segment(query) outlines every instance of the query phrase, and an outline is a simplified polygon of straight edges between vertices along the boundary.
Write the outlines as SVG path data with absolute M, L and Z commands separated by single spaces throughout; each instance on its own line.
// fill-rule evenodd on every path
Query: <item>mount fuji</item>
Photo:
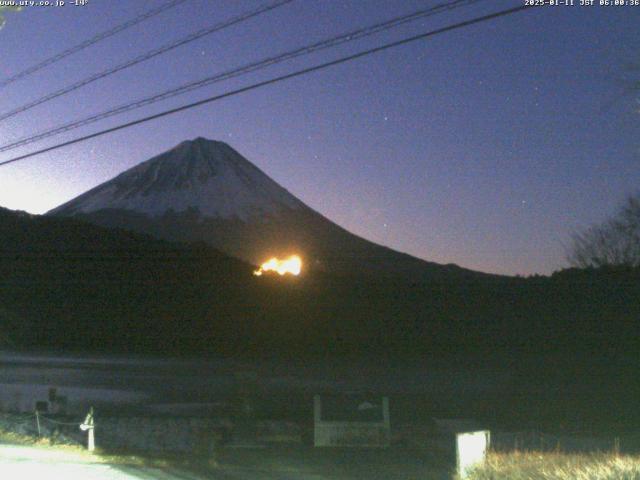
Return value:
M 302 257 L 308 270 L 316 269 L 338 274 L 360 274 L 364 273 L 400 275 L 415 278 L 474 276 L 480 274 L 456 266 L 431 263 L 368 241 L 351 233 L 332 222 L 300 201 L 226 143 L 197 138 L 181 143 L 172 149 L 140 164 L 51 211 L 47 215 L 78 217 L 99 225 L 142 232 L 162 239 L 185 242 L 204 242 L 226 253 L 256 265 L 273 256 L 286 256 L 296 253 Z

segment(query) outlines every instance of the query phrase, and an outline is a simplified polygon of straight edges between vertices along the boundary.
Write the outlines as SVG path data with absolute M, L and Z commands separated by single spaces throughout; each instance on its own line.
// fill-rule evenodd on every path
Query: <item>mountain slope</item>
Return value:
M 567 272 L 550 278 L 471 278 L 464 281 L 444 279 L 415 282 L 363 275 L 339 276 L 318 272 L 291 278 L 268 275 L 252 276 L 252 267 L 203 245 L 174 244 L 122 230 L 107 229 L 74 219 L 29 215 L 0 209 L 0 330 L 15 345 L 77 350 L 172 353 L 247 354 L 291 355 L 313 352 L 322 354 L 367 352 L 401 356 L 413 353 L 481 353 L 558 350 L 563 352 L 629 348 L 630 341 L 637 343 L 637 320 L 640 316 L 640 271 Z
M 307 268 L 342 274 L 366 273 L 400 275 L 412 278 L 451 277 L 457 278 L 481 275 L 452 265 L 445 266 L 427 262 L 373 243 L 354 235 L 325 218 L 292 195 L 225 143 L 198 138 L 181 144 L 171 150 L 138 165 L 51 211 L 48 215 L 77 216 L 100 225 L 125 228 L 176 241 L 203 241 L 226 253 L 258 265 L 271 256 L 285 256 L 296 252 L 303 257 Z

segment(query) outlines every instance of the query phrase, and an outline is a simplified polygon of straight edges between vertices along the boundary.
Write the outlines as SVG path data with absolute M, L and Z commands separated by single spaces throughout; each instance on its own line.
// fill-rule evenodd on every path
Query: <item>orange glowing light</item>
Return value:
M 257 276 L 261 276 L 265 272 L 271 271 L 276 272 L 280 275 L 291 274 L 295 276 L 300 274 L 302 266 L 302 261 L 300 257 L 296 255 L 293 255 L 286 259 L 281 260 L 275 257 L 262 264 L 259 269 L 254 271 L 253 274 Z

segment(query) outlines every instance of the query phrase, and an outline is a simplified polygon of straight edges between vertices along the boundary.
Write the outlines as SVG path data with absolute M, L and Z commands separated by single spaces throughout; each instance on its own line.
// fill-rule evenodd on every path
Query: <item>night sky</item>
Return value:
M 550 273 L 566 266 L 565 251 L 571 231 L 603 220 L 630 194 L 640 190 L 639 94 L 625 93 L 626 81 L 639 77 L 628 65 L 640 65 L 640 7 L 557 7 L 538 8 L 448 33 L 234 97 L 0 168 L 0 206 L 40 214 L 182 141 L 200 136 L 227 142 L 301 200 L 345 228 L 368 239 L 437 263 L 453 263 L 481 271 L 512 274 Z M 0 144 L 298 46 L 438 3 L 421 0 L 296 0 L 291 4 L 206 37 L 0 123 Z M 192 0 L 0 90 L 0 114 L 141 53 L 268 2 L 250 0 Z M 91 0 L 83 7 L 31 7 L 6 15 L 6 24 L 0 32 L 0 80 L 164 2 L 166 0 Z M 416 22 L 392 31 L 222 83 L 0 155 L 0 161 L 65 140 L 366 48 L 516 5 L 521 1 L 488 1 Z

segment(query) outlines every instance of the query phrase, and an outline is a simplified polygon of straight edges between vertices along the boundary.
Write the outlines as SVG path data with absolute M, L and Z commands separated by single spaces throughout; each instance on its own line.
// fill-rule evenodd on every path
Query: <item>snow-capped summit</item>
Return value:
M 227 144 L 222 142 L 208 140 L 201 137 L 191 141 L 185 141 L 168 151 L 128 170 L 71 201 L 49 212 L 53 214 L 85 214 L 105 209 L 120 209 L 143 214 L 153 217 L 159 217 L 170 211 L 178 213 L 192 209 L 209 218 L 249 220 L 279 213 L 288 209 L 302 209 L 306 206 Z

